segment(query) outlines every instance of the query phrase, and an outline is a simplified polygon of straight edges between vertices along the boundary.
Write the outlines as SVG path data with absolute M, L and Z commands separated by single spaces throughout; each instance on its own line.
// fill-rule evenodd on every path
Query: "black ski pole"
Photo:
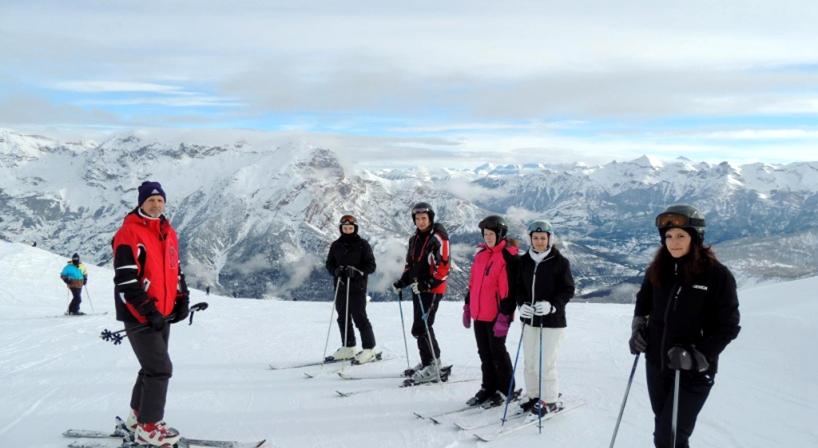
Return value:
M 672 440 L 672 448 L 676 448 L 677 430 L 678 415 L 679 397 L 680 375 L 680 370 L 676 369 L 675 373 L 674 390 L 673 401 L 672 424 L 671 432 Z
M 512 398 L 513 388 L 515 383 L 516 369 L 518 365 L 519 356 L 523 340 L 523 336 L 525 332 L 526 325 L 522 323 L 521 333 L 516 354 L 510 382 L 508 389 L 505 406 L 502 419 L 501 420 L 501 428 L 507 420 L 507 414 L 508 408 Z
M 426 332 L 430 350 L 433 357 L 433 363 L 437 360 L 437 370 L 436 368 L 438 383 L 442 383 L 442 378 L 440 370 L 441 366 L 440 360 L 435 352 L 432 337 L 428 323 L 428 314 L 423 304 L 423 300 L 421 294 L 415 294 L 413 291 L 413 298 L 416 296 L 421 309 L 422 317 Z M 434 305 L 436 294 L 432 294 L 432 300 L 430 301 L 429 312 Z
M 613 434 L 610 443 L 609 448 L 613 448 L 618 431 L 623 415 L 629 394 L 630 389 L 633 381 L 638 362 L 640 357 L 640 353 L 637 353 L 634 360 L 627 384 L 624 396 L 621 405 Z
M 402 309 L 402 289 L 398 289 L 398 299 L 399 307 L 401 322 L 401 326 L 406 355 L 407 371 L 412 370 L 410 365 L 408 347 L 405 329 L 404 315 Z
M 124 329 L 113 332 L 105 328 L 100 334 L 100 338 L 105 341 L 110 341 L 115 345 L 119 345 L 128 336 L 126 328 Z M 189 308 L 189 325 L 192 325 L 195 312 L 199 311 L 203 311 L 207 309 L 209 305 L 205 302 L 201 302 L 196 304 L 195 304 Z M 131 331 L 132 334 L 144 331 L 151 327 L 146 323 L 133 327 Z M 175 318 L 175 313 L 165 318 L 166 324 L 168 324 Z

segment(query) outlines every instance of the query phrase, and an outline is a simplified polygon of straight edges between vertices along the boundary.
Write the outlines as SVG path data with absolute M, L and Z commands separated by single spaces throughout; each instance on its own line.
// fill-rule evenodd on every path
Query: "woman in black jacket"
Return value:
M 527 399 L 521 401 L 521 406 L 524 411 L 541 416 L 550 412 L 558 412 L 563 408 L 559 396 L 559 382 L 556 364 L 560 346 L 567 326 L 565 311 L 566 304 L 574 296 L 575 286 L 569 262 L 553 244 L 551 223 L 545 220 L 533 221 L 528 227 L 531 248 L 519 258 L 514 289 L 517 303 L 520 307 L 520 318 L 523 325 L 524 374 Z
M 656 221 L 662 244 L 649 267 L 637 297 L 629 344 L 632 354 L 645 352 L 648 390 L 654 416 L 654 446 L 663 448 L 672 446 L 672 418 L 675 374 L 679 370 L 680 378 L 676 438 L 676 448 L 686 448 L 698 414 L 703 406 L 714 383 L 719 353 L 739 334 L 739 313 L 735 279 L 727 268 L 718 261 L 709 246 L 704 245 L 705 218 L 693 207 L 688 205 L 673 205 L 657 216 Z
M 368 242 L 358 235 L 358 223 L 353 215 L 343 215 L 338 226 L 342 235 L 331 245 L 325 265 L 327 270 L 333 277 L 333 286 L 337 287 L 335 302 L 342 342 L 342 346 L 329 358 L 333 360 L 354 359 L 354 363 L 365 363 L 376 359 L 374 332 L 366 313 L 367 276 L 375 271 L 376 265 L 372 250 Z M 361 333 L 362 346 L 363 350 L 356 355 L 355 351 L 356 342 L 355 335 L 349 323 L 350 318 Z

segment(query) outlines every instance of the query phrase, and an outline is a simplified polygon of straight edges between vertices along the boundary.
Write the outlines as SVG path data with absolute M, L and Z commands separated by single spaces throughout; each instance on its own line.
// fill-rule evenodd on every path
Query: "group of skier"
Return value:
M 656 447 L 687 446 L 695 421 L 713 385 L 719 354 L 740 330 L 735 279 L 704 242 L 705 219 L 694 207 L 677 204 L 658 215 L 655 222 L 662 244 L 648 268 L 636 301 L 629 346 L 633 355 L 646 354 L 648 391 L 654 415 L 654 443 Z M 538 417 L 562 410 L 556 362 L 566 326 L 566 305 L 575 292 L 570 263 L 554 245 L 554 230 L 547 219 L 534 220 L 528 226 L 529 250 L 521 252 L 516 241 L 508 237 L 508 225 L 502 217 L 491 214 L 478 224 L 483 238 L 474 255 L 462 317 L 464 327 L 473 329 L 482 372 L 481 388 L 466 404 L 490 408 L 517 398 L 512 364 L 505 339 L 518 311 L 524 360 L 525 394 L 518 399 L 522 411 Z M 152 446 L 174 445 L 181 439 L 178 431 L 164 423 L 164 408 L 172 366 L 168 351 L 170 324 L 184 320 L 189 312 L 189 294 L 179 262 L 178 237 L 164 214 L 166 194 L 159 182 L 144 181 L 138 188 L 138 205 L 128 214 L 113 240 L 116 318 L 124 322 L 128 339 L 140 365 L 131 395 L 129 415 L 125 425 L 137 443 Z M 416 340 L 421 362 L 405 372 L 412 384 L 444 380 L 448 374 L 440 360 L 441 352 L 434 330 L 435 317 L 445 292 L 450 267 L 449 238 L 430 204 L 420 201 L 410 211 L 416 228 L 409 240 L 403 273 L 392 285 L 402 300 L 403 289 L 410 288 L 413 306 L 412 335 Z M 358 219 L 346 214 L 339 220 L 339 238 L 332 243 L 324 266 L 332 276 L 342 344 L 328 359 L 367 363 L 377 358 L 375 336 L 366 312 L 367 277 L 377 269 L 372 248 L 359 234 Z M 74 292 L 88 280 L 76 253 L 60 276 Z M 79 314 L 79 298 L 77 293 L 68 313 Z M 353 321 L 360 333 L 362 350 L 357 352 Z
M 728 268 L 721 264 L 704 241 L 705 220 L 696 208 L 688 205 L 671 205 L 654 220 L 661 242 L 637 296 L 629 345 L 632 355 L 646 353 L 648 390 L 654 416 L 654 446 L 688 448 L 695 422 L 713 385 L 719 355 L 740 331 L 736 283 Z M 554 229 L 547 219 L 533 220 L 528 226 L 529 249 L 521 254 L 518 242 L 508 237 L 508 225 L 502 217 L 492 214 L 479 223 L 482 239 L 473 260 L 462 316 L 463 327 L 473 327 L 482 373 L 481 389 L 465 404 L 490 408 L 517 398 L 512 364 L 505 342 L 515 312 L 519 311 L 524 362 L 525 394 L 518 400 L 521 411 L 539 417 L 563 410 L 556 364 L 567 324 L 565 306 L 576 292 L 569 262 L 554 245 Z M 433 325 L 443 295 L 450 266 L 448 235 L 429 204 L 421 201 L 410 210 L 416 229 L 409 241 L 403 275 L 392 285 L 399 295 L 405 287 L 411 289 L 414 316 L 411 333 L 417 342 L 421 363 L 405 372 L 414 384 L 443 380 L 447 375 L 440 360 L 440 351 Z M 341 237 L 332 244 L 325 266 L 335 279 L 335 297 L 344 344 L 330 358 L 368 362 L 374 359 L 374 335 L 365 311 L 366 277 L 376 269 L 370 245 L 358 235 L 357 219 L 347 214 L 340 221 Z M 356 354 L 347 316 L 351 316 L 362 335 L 363 350 Z M 343 285 L 355 292 L 344 295 L 337 293 Z

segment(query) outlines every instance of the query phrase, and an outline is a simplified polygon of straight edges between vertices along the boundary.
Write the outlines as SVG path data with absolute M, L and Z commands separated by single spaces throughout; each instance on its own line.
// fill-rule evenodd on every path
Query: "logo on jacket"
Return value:
M 706 291 L 708 290 L 708 287 L 704 285 L 692 285 L 692 288 L 701 290 Z

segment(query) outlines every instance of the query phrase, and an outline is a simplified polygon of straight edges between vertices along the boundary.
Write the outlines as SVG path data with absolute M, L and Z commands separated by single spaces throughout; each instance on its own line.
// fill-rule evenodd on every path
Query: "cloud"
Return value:
M 169 93 L 177 94 L 182 92 L 179 87 L 171 85 L 143 82 L 117 81 L 97 81 L 84 80 L 80 81 L 61 81 L 53 83 L 48 87 L 59 90 L 88 93 L 132 92 Z

